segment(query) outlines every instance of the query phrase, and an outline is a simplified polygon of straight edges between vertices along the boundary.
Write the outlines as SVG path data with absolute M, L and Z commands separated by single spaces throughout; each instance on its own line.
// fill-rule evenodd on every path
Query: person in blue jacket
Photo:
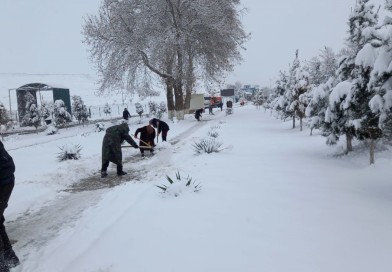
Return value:
M 8 206 L 8 202 L 14 187 L 15 182 L 15 178 L 14 174 L 15 170 L 15 166 L 14 162 L 12 158 L 5 149 L 3 144 L 0 140 L 0 211 L 1 215 L 0 228 L 0 272 L 8 272 L 10 268 L 12 268 L 20 264 L 19 260 L 12 248 L 12 246 L 5 229 L 4 222 L 5 222 L 4 213 L 5 210 Z

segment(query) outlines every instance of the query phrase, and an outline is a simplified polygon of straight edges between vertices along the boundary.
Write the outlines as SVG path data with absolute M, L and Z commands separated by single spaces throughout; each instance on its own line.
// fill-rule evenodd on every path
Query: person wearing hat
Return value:
M 143 156 L 144 158 L 144 150 L 149 148 L 151 154 L 152 153 L 154 152 L 153 148 L 155 145 L 154 141 L 156 135 L 155 130 L 151 125 L 147 125 L 137 129 L 135 132 L 135 138 L 140 140 L 139 142 L 139 146 L 142 158 Z M 140 133 L 140 137 L 138 139 L 138 137 L 139 132 Z
M 109 165 L 109 161 L 117 165 L 117 175 L 120 176 L 128 174 L 123 171 L 122 157 L 121 142 L 125 141 L 135 148 L 139 148 L 139 147 L 129 134 L 129 127 L 127 123 L 121 123 L 123 124 L 116 125 L 108 128 L 104 137 L 102 145 L 102 160 L 101 177 L 103 178 L 107 176 L 107 169 Z

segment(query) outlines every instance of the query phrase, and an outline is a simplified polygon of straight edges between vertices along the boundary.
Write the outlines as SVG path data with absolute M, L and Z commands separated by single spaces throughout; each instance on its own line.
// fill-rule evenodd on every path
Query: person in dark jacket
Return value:
M 107 169 L 109 165 L 109 161 L 117 165 L 117 175 L 121 176 L 128 174 L 123 171 L 122 157 L 121 144 L 124 140 L 128 143 L 135 148 L 139 148 L 139 147 L 129 134 L 129 126 L 125 123 L 121 123 L 123 124 L 113 126 L 108 128 L 104 137 L 102 147 L 102 160 L 101 177 L 103 178 L 107 176 Z
M 131 118 L 131 116 L 128 110 L 126 109 L 128 108 L 124 108 L 123 115 L 123 119 L 128 120 L 128 118 Z
M 223 103 L 221 100 L 220 103 L 218 105 L 220 108 L 222 112 L 223 110 Z
M 7 234 L 4 224 L 5 220 L 4 216 L 4 212 L 8 205 L 8 202 L 14 187 L 15 182 L 15 178 L 14 174 L 15 170 L 15 166 L 14 162 L 12 158 L 5 149 L 3 144 L 0 140 L 0 210 L 1 214 L 0 235 L 0 272 L 8 272 L 10 267 L 12 268 L 20 264 L 19 260 L 12 248 L 12 246 Z
M 168 124 L 158 119 L 154 118 L 149 121 L 149 122 L 153 127 L 157 129 L 157 134 L 158 132 L 157 138 L 162 132 L 162 141 L 166 141 L 167 137 L 167 134 L 169 130 L 169 128 Z
M 202 108 L 195 111 L 195 117 L 199 122 L 201 120 L 202 114 L 204 109 Z
M 155 146 L 154 140 L 156 135 L 155 130 L 151 125 L 148 125 L 137 129 L 135 132 L 135 138 L 139 139 L 138 138 L 138 134 L 140 133 L 140 140 L 139 144 L 140 150 L 142 157 L 144 157 L 144 152 L 145 148 L 142 147 L 150 147 L 150 153 L 153 153 L 153 148 L 151 148 Z

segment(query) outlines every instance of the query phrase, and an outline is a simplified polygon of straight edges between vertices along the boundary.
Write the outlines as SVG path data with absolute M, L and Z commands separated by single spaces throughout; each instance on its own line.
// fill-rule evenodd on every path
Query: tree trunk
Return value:
M 295 127 L 295 113 L 293 116 L 293 130 Z
M 187 43 L 187 61 L 188 59 L 187 65 L 185 83 L 185 92 L 186 90 L 184 108 L 185 114 L 189 113 L 190 106 L 191 96 L 195 82 L 194 70 L 193 57 L 192 47 L 190 43 L 188 41 Z
M 353 151 L 352 142 L 353 137 L 350 131 L 346 132 L 346 154 L 352 151 Z
M 168 119 L 172 120 L 175 116 L 174 94 L 173 91 L 174 85 L 174 81 L 173 77 L 167 77 L 166 79 L 165 77 L 166 91 L 167 104 L 168 112 Z M 166 61 L 165 59 L 166 65 L 166 71 L 164 71 L 168 74 L 172 74 L 173 72 L 173 66 L 174 52 L 168 51 L 166 53 Z
M 173 81 L 171 78 L 166 80 L 166 94 L 167 102 L 168 114 L 168 118 L 171 120 L 173 120 L 175 112 L 175 108 L 173 96 Z
M 304 130 L 303 129 L 303 119 L 304 118 L 300 117 L 300 131 Z
M 375 162 L 375 153 L 374 155 L 375 149 L 375 141 L 372 137 L 370 140 L 370 164 L 374 164 Z
M 176 82 L 174 85 L 175 104 L 175 108 L 176 116 L 178 120 L 184 120 L 184 98 L 182 89 L 182 85 L 180 81 L 181 80 L 176 80 Z

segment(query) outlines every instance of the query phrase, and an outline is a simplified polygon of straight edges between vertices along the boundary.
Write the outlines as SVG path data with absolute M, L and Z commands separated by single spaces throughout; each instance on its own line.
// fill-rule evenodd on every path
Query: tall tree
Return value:
M 312 59 L 313 61 L 307 63 L 306 67 L 309 74 L 309 81 L 310 79 L 308 99 L 306 111 L 306 115 L 309 119 L 309 125 L 311 130 L 310 134 L 311 136 L 314 128 L 320 128 L 323 132 L 324 128 L 325 112 L 328 106 L 329 95 L 336 84 L 335 74 L 338 67 L 337 57 L 333 50 L 327 47 L 326 47 L 321 51 L 319 56 Z
M 214 1 L 202 0 L 189 1 L 185 0 L 124 0 L 120 2 L 116 0 L 104 0 L 97 16 L 88 16 L 84 28 L 85 41 L 90 47 L 92 58 L 97 65 L 101 78 L 101 91 L 120 87 L 125 84 L 130 89 L 136 85 L 144 85 L 152 78 L 140 76 L 148 71 L 162 79 L 166 87 L 169 115 L 175 113 L 178 119 L 183 119 L 197 72 L 204 76 L 209 80 L 218 80 L 225 72 L 233 69 L 234 64 L 241 60 L 240 49 L 248 37 L 244 31 L 240 20 L 239 0 L 218 0 Z M 185 83 L 185 92 L 183 87 Z
M 296 111 L 298 108 L 298 101 L 300 93 L 300 89 L 298 88 L 299 82 L 298 73 L 299 75 L 300 69 L 300 63 L 298 55 L 298 50 L 296 50 L 295 57 L 289 70 L 288 75 L 288 79 L 286 91 L 284 96 L 287 102 L 286 104 L 288 105 L 285 110 L 285 115 L 290 116 L 292 117 L 293 123 L 293 128 L 295 128 Z
M 377 24 L 378 20 L 377 12 L 374 11 L 374 5 L 368 3 L 370 0 L 358 0 L 349 17 L 349 35 L 347 39 L 347 46 L 346 55 L 340 60 L 337 74 L 337 78 L 342 84 L 336 87 L 335 93 L 332 102 L 340 104 L 334 108 L 330 101 L 330 108 L 328 109 L 332 114 L 333 118 L 329 120 L 333 126 L 330 132 L 332 134 L 329 138 L 330 142 L 343 133 L 346 137 L 346 152 L 352 151 L 352 141 L 358 131 L 361 108 L 362 106 L 367 104 L 368 96 L 366 89 L 369 78 L 370 68 L 367 66 L 356 65 L 355 60 L 360 50 L 364 47 L 368 40 L 367 33 L 369 29 Z M 346 87 L 350 85 L 351 89 L 348 92 Z M 344 96 L 341 94 L 344 89 Z M 325 128 L 331 128 L 330 125 Z M 345 101 L 337 101 L 342 99 Z M 337 97 L 340 99 L 335 99 Z
M 362 91 L 356 95 L 363 99 L 364 105 L 358 109 L 357 114 L 361 117 L 360 122 L 360 127 L 358 131 L 359 136 L 370 141 L 370 162 L 372 165 L 375 161 L 374 151 L 376 140 L 383 136 L 390 139 L 392 138 L 392 69 L 392 35 L 392 17 L 386 16 L 380 27 L 374 28 L 370 28 L 367 32 L 367 43 L 359 53 L 355 62 L 361 70 L 365 72 L 366 80 L 363 80 L 365 84 Z M 392 11 L 392 0 L 385 1 L 385 9 L 390 12 Z

